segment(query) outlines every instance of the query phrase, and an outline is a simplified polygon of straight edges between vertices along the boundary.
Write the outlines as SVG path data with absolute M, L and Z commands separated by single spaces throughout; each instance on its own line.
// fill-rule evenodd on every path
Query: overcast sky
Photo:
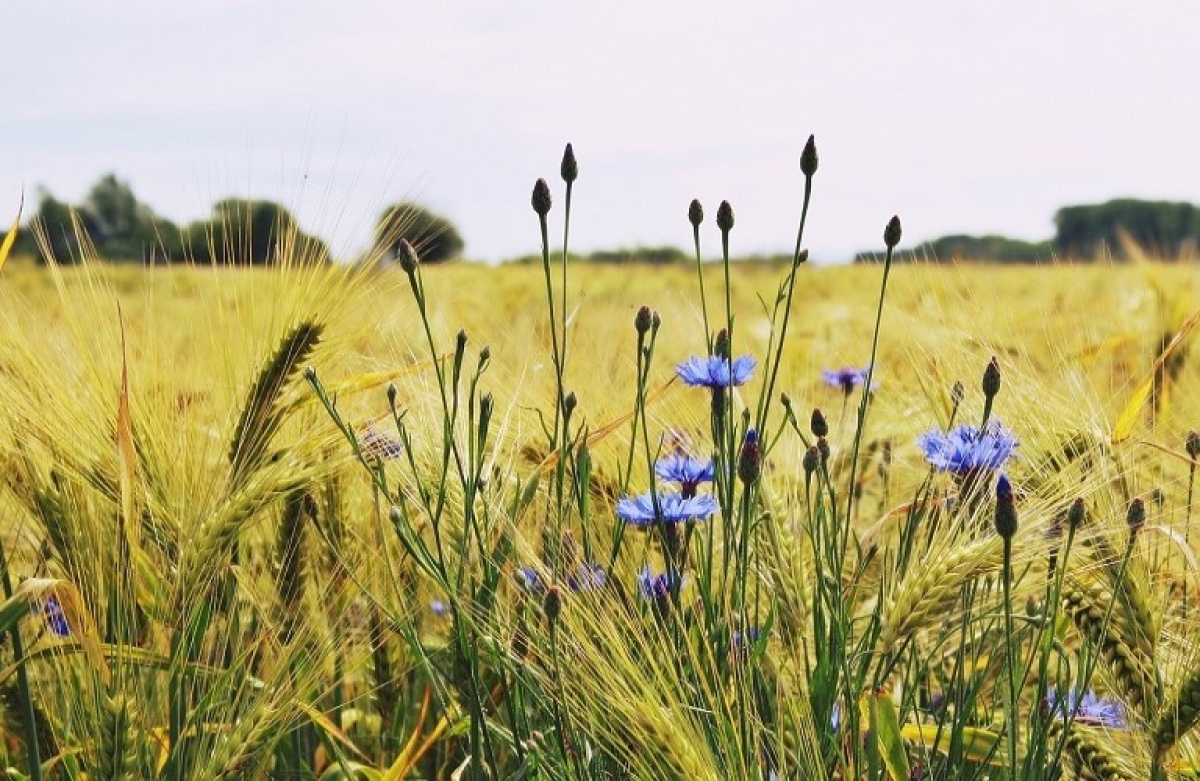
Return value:
M 342 256 L 362 248 L 383 205 L 411 197 L 450 217 L 460 228 L 470 257 L 492 261 L 537 250 L 538 232 L 528 197 L 536 177 L 546 176 L 562 204 L 558 165 L 564 143 L 573 142 L 581 166 L 573 203 L 572 245 L 582 251 L 633 245 L 690 245 L 687 204 L 698 196 L 709 213 L 707 249 L 718 248 L 711 217 L 723 198 L 735 207 L 735 253 L 791 251 L 802 190 L 798 157 L 808 134 L 815 133 L 821 158 L 806 242 L 819 262 L 881 246 L 882 227 L 894 212 L 903 218 L 906 245 L 952 232 L 995 232 L 1029 240 L 1050 237 L 1057 207 L 1121 196 L 1200 201 L 1200 5 L 1193 0 L 1158 2 L 891 2 L 887 3 L 539 1 L 455 2 L 252 0 L 77 2 L 11 1 L 6 4 L 4 106 L 0 129 L 0 222 L 7 223 L 23 187 L 31 202 L 39 185 L 74 204 L 101 175 L 113 171 L 158 213 L 180 222 L 206 217 L 212 201 L 231 195 L 281 200 Z

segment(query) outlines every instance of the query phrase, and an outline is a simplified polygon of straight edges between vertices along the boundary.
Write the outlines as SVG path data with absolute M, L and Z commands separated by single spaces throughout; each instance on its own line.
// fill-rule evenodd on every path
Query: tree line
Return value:
M 1067 206 L 1059 209 L 1054 216 L 1056 231 L 1052 238 L 1041 241 L 1029 242 L 996 235 L 948 235 L 925 243 L 904 254 L 904 259 L 937 262 L 972 260 L 1019 263 L 1048 262 L 1055 259 L 1085 261 L 1107 258 L 1125 260 L 1132 244 L 1150 255 L 1167 258 L 1193 256 L 1200 240 L 1200 207 L 1187 202 L 1114 199 L 1104 203 Z M 864 261 L 876 257 L 878 253 L 858 253 L 855 261 Z
M 229 197 L 212 204 L 210 217 L 180 226 L 154 212 L 148 205 L 138 200 L 128 183 L 108 173 L 91 187 L 82 201 L 73 205 L 57 199 L 48 190 L 40 190 L 35 211 L 19 233 L 13 252 L 66 264 L 78 262 L 84 255 L 95 255 L 110 261 L 149 264 L 180 262 L 228 265 L 270 265 L 285 256 L 302 262 L 323 263 L 330 261 L 329 245 L 320 237 L 303 232 L 291 212 L 282 203 Z M 372 251 L 385 257 L 395 257 L 402 239 L 414 244 L 425 262 L 436 262 L 460 256 L 465 245 L 453 223 L 413 202 L 401 202 L 387 207 L 377 221 Z M 35 226 L 46 236 L 44 245 L 37 242 Z

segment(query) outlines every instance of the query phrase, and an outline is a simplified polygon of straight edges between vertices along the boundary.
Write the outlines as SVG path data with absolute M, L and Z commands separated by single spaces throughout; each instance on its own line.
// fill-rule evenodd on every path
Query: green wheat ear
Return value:
M 231 445 L 229 456 L 231 467 L 231 486 L 238 487 L 262 463 L 268 444 L 284 418 L 284 409 L 277 405 L 285 388 L 319 342 L 324 329 L 323 324 L 306 321 L 296 326 L 281 342 L 271 359 L 263 368 L 244 405 Z

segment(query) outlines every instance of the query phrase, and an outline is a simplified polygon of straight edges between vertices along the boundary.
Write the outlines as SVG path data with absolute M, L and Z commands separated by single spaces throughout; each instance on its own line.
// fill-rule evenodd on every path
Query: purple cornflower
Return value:
M 1090 690 L 1080 697 L 1073 687 L 1067 695 L 1065 704 L 1057 702 L 1057 693 L 1053 688 L 1047 691 L 1046 703 L 1051 713 L 1057 718 L 1066 718 L 1069 712 L 1073 712 L 1077 721 L 1088 724 L 1119 729 L 1128 729 L 1128 722 L 1123 704 L 1118 701 L 1100 697 Z
M 363 453 L 369 457 L 380 459 L 392 459 L 399 458 L 403 452 L 403 447 L 401 442 L 398 438 L 377 432 L 373 426 L 368 424 L 360 439 L 360 445 Z
M 675 452 L 658 460 L 655 466 L 655 473 L 659 480 L 680 483 L 682 495 L 687 498 L 696 496 L 698 485 L 703 482 L 711 482 L 714 478 L 713 462 L 711 460 L 703 461 L 691 457 L 679 449 Z
M 839 388 L 848 396 L 856 387 L 865 383 L 872 365 L 868 364 L 862 368 L 846 367 L 839 369 L 822 369 L 822 380 L 829 386 Z
M 727 357 L 714 355 L 705 357 L 694 356 L 677 365 L 676 372 L 680 379 L 689 386 L 698 387 L 706 387 L 714 390 L 726 388 L 731 385 L 740 386 L 749 380 L 756 363 L 754 359 L 748 355 L 731 360 Z
M 607 572 L 597 563 L 581 563 L 579 567 L 577 573 L 567 577 L 567 586 L 573 592 L 584 592 L 598 589 L 604 586 L 607 580 Z
M 51 633 L 58 637 L 63 638 L 70 636 L 71 632 L 69 624 L 57 595 L 51 595 L 43 602 L 41 611 L 44 620 Z
M 682 494 L 657 494 L 658 509 L 656 513 L 654 496 L 647 493 L 634 497 L 625 497 L 618 500 L 616 507 L 616 513 L 622 520 L 639 528 L 647 528 L 658 522 L 670 524 L 706 519 L 718 511 L 719 507 L 715 499 L 709 495 L 701 495 L 686 497 Z
M 1019 444 L 1014 434 L 997 420 L 993 420 L 982 432 L 978 427 L 962 424 L 945 433 L 936 429 L 927 432 L 918 437 L 917 443 L 930 464 L 940 471 L 949 471 L 959 475 L 982 470 L 994 470 L 1002 467 Z
M 655 575 L 647 565 L 638 575 L 639 588 L 641 596 L 648 600 L 658 600 L 668 598 L 672 585 L 680 585 L 682 581 L 677 574 L 673 576 L 667 573 Z
M 447 616 L 449 612 L 449 608 L 447 604 L 441 600 L 433 600 L 430 604 L 430 610 L 436 617 L 441 618 Z
M 574 574 L 568 575 L 566 579 L 567 588 L 571 591 L 576 593 L 594 590 L 603 587 L 607 580 L 607 574 L 599 564 L 591 563 L 581 563 Z M 533 595 L 544 595 L 548 588 L 548 583 L 534 567 L 517 567 L 515 577 L 518 583 Z

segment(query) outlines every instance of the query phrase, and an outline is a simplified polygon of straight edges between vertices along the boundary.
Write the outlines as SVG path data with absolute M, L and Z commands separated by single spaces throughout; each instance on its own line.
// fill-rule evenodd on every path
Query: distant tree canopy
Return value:
M 228 265 L 268 265 L 286 257 L 303 262 L 326 262 L 330 255 L 324 240 L 300 231 L 293 215 L 282 205 L 269 201 L 226 198 L 213 205 L 211 219 L 190 224 L 184 234 L 186 256 L 194 263 Z
M 464 248 L 464 243 L 456 227 L 447 219 L 413 202 L 400 202 L 385 209 L 378 220 L 375 232 L 375 251 L 385 257 L 394 260 L 398 257 L 400 241 L 406 240 L 414 247 L 423 262 L 436 263 L 460 256 Z
M 1077 258 L 1093 258 L 1101 256 L 1106 248 L 1119 258 L 1124 255 L 1121 238 L 1122 232 L 1147 251 L 1168 257 L 1189 253 L 1200 240 L 1200 209 L 1188 202 L 1146 201 L 1131 199 L 1118 199 L 1099 204 L 1069 206 L 1058 210 L 1055 216 L 1056 232 L 1054 243 L 1056 250 L 1063 256 Z
M 1007 263 L 1032 263 L 1049 261 L 1053 257 L 1054 247 L 1050 241 L 1030 242 L 994 235 L 975 236 L 967 235 L 949 235 L 921 244 L 918 248 L 895 254 L 895 260 L 902 262 L 914 260 L 924 262 L 945 263 L 978 260 Z M 877 257 L 879 253 L 857 253 L 855 262 L 863 262 Z
M 81 258 L 81 235 L 86 236 L 99 256 L 112 261 L 162 262 L 187 261 L 204 264 L 259 265 L 275 262 L 281 254 L 307 262 L 325 262 L 330 254 L 322 239 L 302 233 L 287 208 L 272 202 L 229 198 L 214 204 L 211 218 L 182 228 L 156 215 L 148 206 L 138 201 L 129 185 L 110 173 L 94 183 L 82 203 L 72 207 L 43 189 L 32 221 L 40 222 L 45 231 L 50 252 L 58 263 L 75 263 Z M 19 235 L 17 251 L 37 255 L 44 263 L 47 259 L 37 245 L 29 224 Z

